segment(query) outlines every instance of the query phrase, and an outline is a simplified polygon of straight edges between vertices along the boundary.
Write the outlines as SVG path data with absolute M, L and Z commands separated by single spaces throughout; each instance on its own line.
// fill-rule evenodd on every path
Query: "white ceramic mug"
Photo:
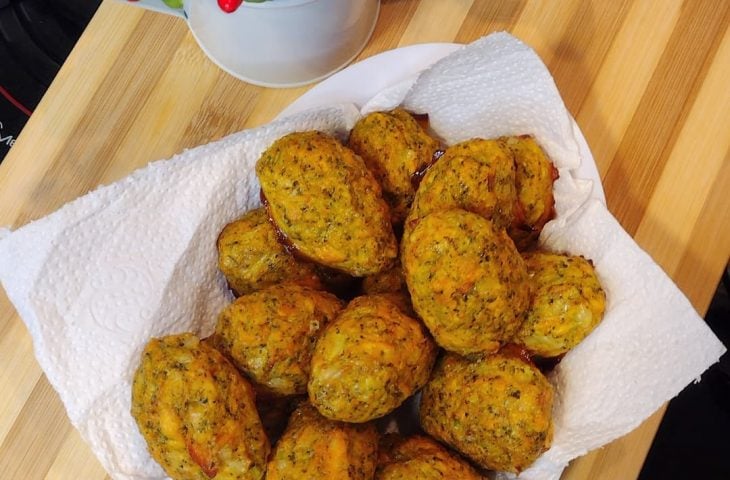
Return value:
M 272 0 L 261 3 L 243 3 L 234 13 L 225 13 L 220 9 L 216 0 L 185 0 L 183 9 L 174 9 L 165 5 L 162 0 L 141 0 L 126 3 L 184 18 L 201 48 L 214 63 L 235 77 L 253 84 L 271 87 L 293 87 L 321 80 L 348 64 L 363 48 L 372 34 L 379 13 L 379 0 Z

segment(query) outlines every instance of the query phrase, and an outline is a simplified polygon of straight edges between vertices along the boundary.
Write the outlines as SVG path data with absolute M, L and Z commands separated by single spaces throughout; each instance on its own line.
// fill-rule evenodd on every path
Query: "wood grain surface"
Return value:
M 611 212 L 684 291 L 698 311 L 704 315 L 730 253 L 730 171 L 729 150 L 730 2 L 723 0 L 619 0 L 613 1 L 549 0 L 384 0 L 376 31 L 359 59 L 401 46 L 433 41 L 470 42 L 492 31 L 509 30 L 536 49 L 552 72 L 568 107 L 585 134 L 598 165 Z M 20 226 L 99 186 L 116 180 L 150 162 L 236 131 L 265 123 L 310 87 L 276 90 L 252 86 L 226 75 L 205 58 L 180 20 L 105 1 L 0 168 L 0 225 Z M 0 296 L 0 476 L 4 479 L 103 479 L 106 474 L 66 418 L 63 406 L 35 361 L 30 336 L 3 292 Z M 632 433 L 571 463 L 564 479 L 631 479 L 637 476 L 663 412 L 659 412 Z

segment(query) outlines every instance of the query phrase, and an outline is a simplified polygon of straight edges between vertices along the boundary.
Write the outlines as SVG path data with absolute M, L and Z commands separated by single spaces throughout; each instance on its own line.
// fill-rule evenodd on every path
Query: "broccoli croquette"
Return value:
M 543 252 L 535 252 L 525 255 L 525 263 L 535 289 L 532 301 L 525 321 L 516 335 L 515 342 L 523 346 L 532 354 L 544 357 L 554 357 L 565 353 L 584 339 L 602 320 L 606 298 L 595 271 L 591 263 L 582 257 Z
M 223 480 L 259 480 L 264 477 L 270 446 L 254 404 L 255 396 L 253 388 L 220 353 L 207 343 L 190 333 L 164 337 L 151 340 L 144 349 L 141 362 L 135 374 L 132 389 L 132 413 L 153 457 L 174 480 L 207 480 L 214 477 Z
M 310 401 L 325 416 L 332 419 L 353 422 L 363 422 L 383 416 L 391 412 L 426 383 L 436 355 L 436 345 L 420 323 L 403 312 L 402 308 L 384 295 L 356 297 L 325 329 L 317 342 L 312 359 L 310 381 L 308 387 Z
M 390 219 L 389 209 L 382 196 L 381 188 L 360 157 L 331 137 L 320 132 L 310 131 L 289 134 L 278 140 L 265 151 L 257 162 L 256 169 L 270 216 L 287 241 L 303 256 L 316 262 L 355 276 L 371 275 L 391 267 L 397 255 L 397 245 Z
M 552 425 L 551 414 L 553 399 L 553 390 L 548 381 L 536 367 L 517 355 L 500 353 L 471 360 L 448 353 L 435 368 L 431 380 L 423 390 L 420 408 L 421 424 L 425 431 L 466 455 L 483 467 L 494 470 L 518 473 L 533 463 L 536 458 L 550 446 L 552 439 Z
M 403 239 L 403 267 L 414 310 L 423 321 L 439 345 L 446 349 L 463 355 L 494 352 L 511 339 L 520 327 L 529 303 L 530 291 L 524 262 L 504 230 L 496 230 L 490 221 L 476 214 L 461 210 L 447 210 L 433 213 L 421 219 L 408 237 Z

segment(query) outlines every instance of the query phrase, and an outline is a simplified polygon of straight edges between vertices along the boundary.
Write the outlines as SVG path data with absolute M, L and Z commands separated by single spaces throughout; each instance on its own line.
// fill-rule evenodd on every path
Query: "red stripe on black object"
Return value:
M 4 88 L 0 85 L 0 95 L 1 95 L 17 108 L 25 114 L 30 117 L 32 115 L 32 111 L 24 106 L 23 104 L 16 99 Z

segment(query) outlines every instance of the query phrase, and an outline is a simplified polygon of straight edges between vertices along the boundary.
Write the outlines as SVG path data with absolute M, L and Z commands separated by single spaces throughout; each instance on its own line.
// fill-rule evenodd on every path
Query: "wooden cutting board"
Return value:
M 548 65 L 565 100 L 592 148 L 604 184 L 609 208 L 627 230 L 675 280 L 701 314 L 705 312 L 730 253 L 730 173 L 729 148 L 730 2 L 719 0 L 538 1 L 534 0 L 384 0 L 376 31 L 359 59 L 401 46 L 425 42 L 470 42 L 491 31 L 508 30 L 534 47 Z M 244 84 L 223 73 L 203 56 L 182 21 L 105 1 L 0 169 L 0 225 L 19 226 L 44 215 L 101 184 L 112 182 L 154 159 L 165 158 L 177 152 L 268 121 L 309 88 L 274 90 Z M 0 302 L 0 477 L 11 479 L 101 479 L 107 476 L 66 418 L 63 407 L 35 361 L 29 335 L 3 291 Z M 635 479 L 661 417 L 659 412 L 630 434 L 573 462 L 563 479 Z

